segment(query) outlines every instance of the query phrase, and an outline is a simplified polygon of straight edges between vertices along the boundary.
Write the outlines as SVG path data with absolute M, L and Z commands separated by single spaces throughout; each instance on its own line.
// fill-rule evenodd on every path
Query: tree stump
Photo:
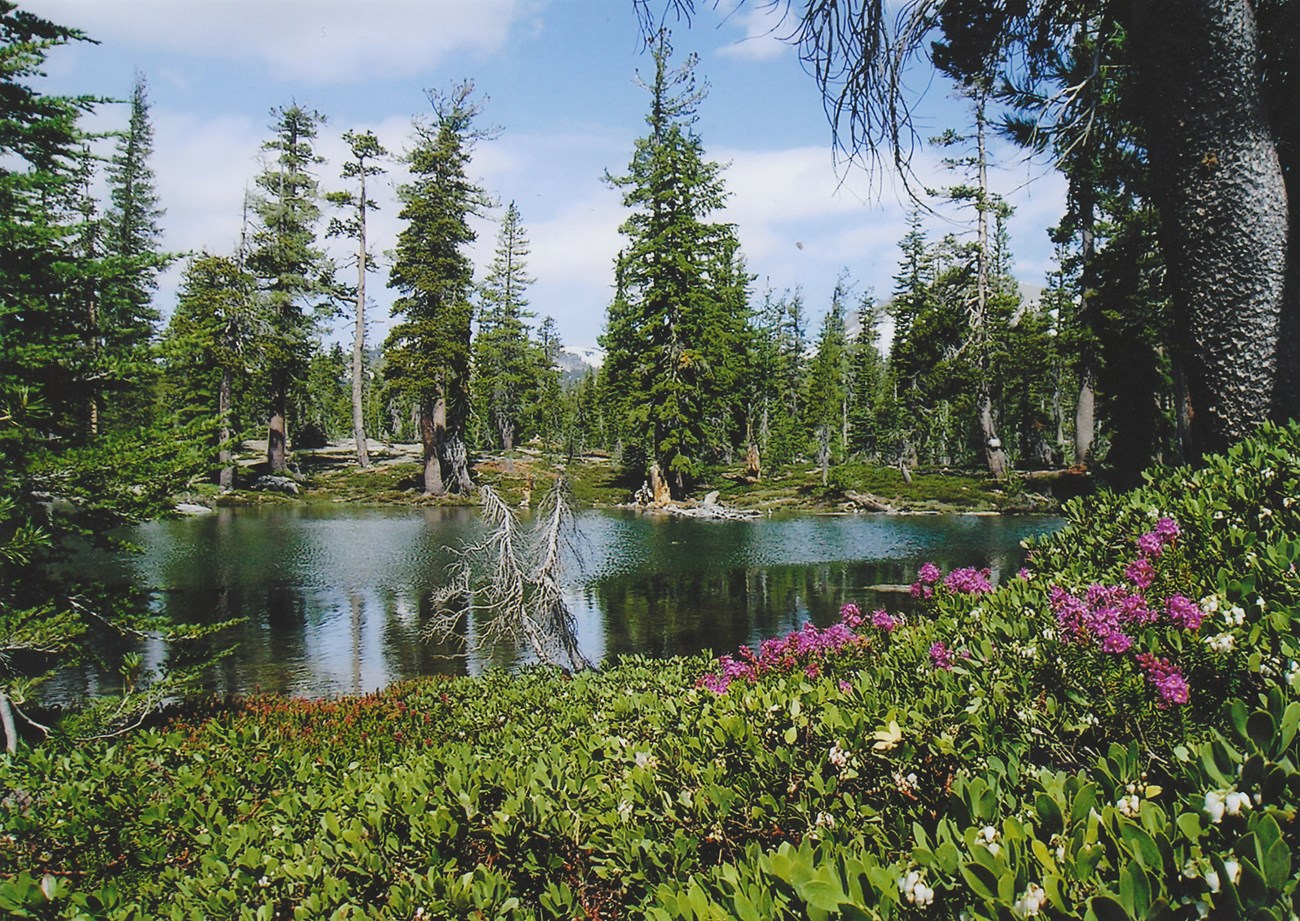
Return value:
M 650 467 L 649 473 L 652 502 L 653 507 L 661 508 L 671 504 L 671 494 L 669 486 L 662 473 L 660 466 L 656 463 Z
M 745 475 L 748 480 L 757 481 L 761 480 L 761 461 L 758 447 L 756 443 L 751 442 L 747 448 Z

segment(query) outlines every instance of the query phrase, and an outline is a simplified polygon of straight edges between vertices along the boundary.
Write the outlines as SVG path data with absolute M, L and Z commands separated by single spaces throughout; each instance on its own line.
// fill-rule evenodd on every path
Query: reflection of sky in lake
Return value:
M 246 620 L 226 637 L 238 643 L 237 652 L 220 663 L 208 680 L 213 690 L 242 692 L 257 689 L 312 696 L 364 692 L 416 675 L 477 673 L 487 667 L 514 667 L 531 657 L 508 642 L 478 644 L 486 627 L 477 611 L 460 618 L 457 632 L 475 651 L 467 659 L 457 642 L 429 642 L 422 634 L 433 613 L 430 595 L 446 583 L 456 552 L 481 534 L 479 517 L 468 509 L 289 508 L 225 510 L 212 516 L 147 523 L 136 530 L 139 555 L 90 564 L 82 570 L 91 578 L 134 581 L 155 591 L 155 608 L 182 623 L 209 623 L 240 616 Z M 827 624 L 844 601 L 906 609 L 911 601 L 889 587 L 911 582 L 920 563 L 933 558 L 944 566 L 991 566 L 998 575 L 1020 565 L 1020 538 L 1057 527 L 1056 520 L 967 516 L 786 516 L 744 521 L 707 521 L 587 510 L 579 514 L 567 587 L 582 651 L 592 662 L 620 654 L 672 655 L 710 649 L 718 653 L 791 630 L 809 619 Z M 88 670 L 62 676 L 51 696 L 67 698 L 109 679 Z M 158 642 L 144 650 L 151 665 L 162 661 L 167 651 Z

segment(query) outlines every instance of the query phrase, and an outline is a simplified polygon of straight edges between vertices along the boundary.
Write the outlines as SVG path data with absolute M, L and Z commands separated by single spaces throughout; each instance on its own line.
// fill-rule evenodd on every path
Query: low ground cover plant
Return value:
M 377 695 L 333 701 L 263 699 L 85 747 L 49 743 L 0 762 L 0 911 L 15 917 L 68 918 L 844 918 L 1294 918 L 1297 907 L 1300 687 L 1300 427 L 1270 428 L 1199 469 L 1162 471 L 1140 489 L 1070 503 L 1064 530 L 1034 544 L 1021 573 L 919 570 L 910 614 L 845 608 L 839 621 L 713 659 L 626 659 L 574 675 L 548 670 L 403 684 Z

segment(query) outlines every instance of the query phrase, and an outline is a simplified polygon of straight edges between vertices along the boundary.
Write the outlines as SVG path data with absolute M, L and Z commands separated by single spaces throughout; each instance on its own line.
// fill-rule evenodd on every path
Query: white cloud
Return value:
M 784 3 L 754 2 L 732 11 L 725 19 L 725 23 L 738 27 L 744 36 L 719 48 L 717 52 L 718 56 L 753 61 L 767 61 L 793 52 L 787 40 L 795 33 L 798 24 L 797 17 L 789 13 Z
M 261 61 L 274 77 L 314 84 L 336 83 L 360 78 L 405 77 L 428 71 L 446 54 L 463 49 L 485 53 L 501 50 L 513 25 L 532 13 L 535 0 L 477 0 L 473 4 L 450 0 L 166 0 L 27 0 L 23 6 L 38 14 L 82 30 L 93 38 L 122 46 L 180 53 L 207 58 Z

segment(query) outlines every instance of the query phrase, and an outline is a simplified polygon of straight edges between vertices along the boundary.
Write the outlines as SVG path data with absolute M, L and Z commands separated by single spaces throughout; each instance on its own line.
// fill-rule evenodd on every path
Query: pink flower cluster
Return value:
M 938 566 L 932 562 L 926 562 L 919 568 L 917 581 L 911 585 L 911 594 L 914 598 L 927 599 L 933 596 L 934 586 L 940 581 L 942 574 Z
M 831 655 L 863 641 L 864 637 L 854 630 L 867 620 L 855 604 L 849 603 L 841 607 L 839 622 L 822 630 L 810 623 L 782 637 L 763 641 L 756 655 L 748 646 L 741 646 L 737 657 L 726 655 L 719 657 L 719 670 L 700 678 L 698 685 L 719 694 L 724 693 L 734 681 L 743 680 L 751 683 L 765 673 L 774 671 L 791 672 L 800 667 L 809 678 L 821 676 L 822 662 Z M 903 622 L 881 609 L 870 614 L 871 626 L 889 633 Z
M 1139 556 L 1127 565 L 1124 571 L 1126 579 L 1140 590 L 1145 590 L 1151 587 L 1155 578 L 1154 560 L 1160 557 L 1166 547 L 1172 545 L 1182 532 L 1174 518 L 1162 517 L 1157 522 L 1154 529 L 1141 535 L 1137 541 Z
M 1157 620 L 1157 615 L 1149 609 L 1143 597 L 1122 587 L 1093 584 L 1082 599 L 1057 586 L 1050 588 L 1050 605 L 1055 614 L 1063 639 L 1084 643 L 1092 641 L 1105 652 L 1121 655 L 1132 646 L 1133 640 L 1123 629 L 1128 626 L 1149 624 Z
M 1174 518 L 1162 517 L 1157 521 L 1154 529 L 1140 536 L 1137 542 L 1139 551 L 1144 558 L 1158 558 L 1166 547 L 1172 544 L 1182 532 Z
M 1104 652 L 1117 655 L 1129 652 L 1135 642 L 1126 629 L 1154 624 L 1162 620 L 1161 611 L 1151 609 L 1143 593 L 1156 581 L 1154 561 L 1177 539 L 1181 531 L 1176 521 L 1165 516 L 1158 520 L 1154 529 L 1138 538 L 1139 557 L 1125 566 L 1125 577 L 1133 588 L 1092 584 L 1081 597 L 1055 585 L 1050 588 L 1049 602 L 1058 624 L 1063 642 L 1093 643 Z M 1159 694 L 1161 707 L 1189 702 L 1189 686 L 1179 670 L 1167 660 L 1148 653 L 1135 653 L 1135 659 Z M 1170 625 L 1188 630 L 1198 630 L 1205 615 L 1195 602 L 1180 593 L 1164 598 L 1163 619 Z
M 989 580 L 990 574 L 990 569 L 977 570 L 972 567 L 966 567 L 952 570 L 945 579 L 943 585 L 951 591 L 961 594 L 984 594 L 992 592 L 992 586 Z
M 932 667 L 936 669 L 951 671 L 953 667 L 952 660 L 952 653 L 943 641 L 937 641 L 930 646 L 929 654 L 931 659 Z
M 1134 657 L 1151 683 L 1155 687 L 1160 700 L 1158 707 L 1166 708 L 1172 704 L 1183 705 L 1188 704 L 1190 697 L 1190 689 L 1183 675 L 1168 659 L 1147 653 L 1141 653 Z
M 1170 622 L 1187 630 L 1197 630 L 1204 617 L 1204 613 L 1196 602 L 1179 593 L 1167 597 L 1165 607 L 1166 615 Z
M 935 586 L 942 580 L 943 587 L 956 594 L 986 594 L 993 590 L 989 579 L 991 573 L 988 569 L 978 570 L 972 567 L 959 568 L 951 571 L 945 578 L 937 565 L 932 562 L 927 562 L 919 568 L 917 581 L 911 585 L 911 596 L 920 599 L 930 599 L 933 595 Z

